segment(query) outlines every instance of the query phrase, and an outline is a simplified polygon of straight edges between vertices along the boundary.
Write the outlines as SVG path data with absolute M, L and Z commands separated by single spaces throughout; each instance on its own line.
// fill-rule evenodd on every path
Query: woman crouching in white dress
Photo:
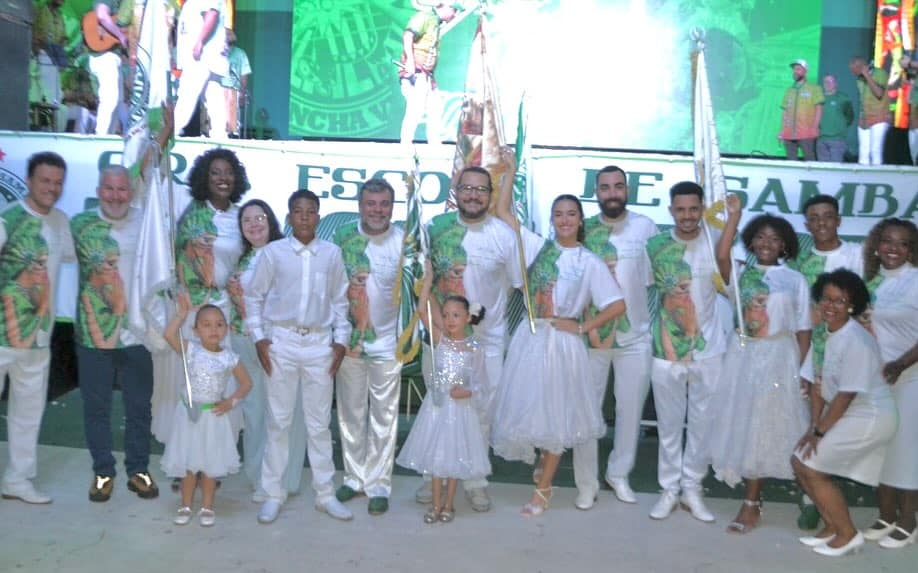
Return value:
M 812 425 L 800 440 L 791 460 L 794 471 L 804 490 L 814 501 L 826 525 L 814 536 L 800 538 L 801 543 L 826 556 L 840 556 L 860 549 L 866 539 L 854 526 L 843 494 L 831 477 L 840 476 L 873 486 L 877 486 L 889 442 L 896 431 L 898 419 L 895 401 L 882 372 L 883 364 L 877 342 L 855 318 L 865 311 L 869 302 L 869 294 L 863 281 L 854 273 L 845 268 L 821 275 L 811 289 L 813 299 L 817 302 L 828 334 L 824 349 L 811 346 L 801 370 L 801 377 L 814 384 L 810 392 Z
M 583 211 L 579 200 L 572 195 L 560 195 L 552 203 L 551 218 L 556 240 L 549 241 L 521 228 L 528 270 L 529 299 L 535 318 L 535 333 L 525 321 L 519 325 L 510 343 L 499 389 L 493 406 L 491 443 L 496 454 L 508 460 L 519 460 L 533 464 L 537 447 L 541 452 L 542 472 L 530 501 L 523 506 L 522 513 L 527 516 L 540 515 L 548 506 L 552 492 L 552 481 L 564 449 L 604 436 L 606 427 L 592 381 L 583 334 L 621 316 L 626 311 L 622 293 L 604 262 L 580 244 L 583 233 Z M 509 193 L 501 193 L 497 213 L 512 226 L 518 225 L 510 210 Z M 591 301 L 595 307 L 602 309 L 596 316 L 583 322 L 578 319 Z

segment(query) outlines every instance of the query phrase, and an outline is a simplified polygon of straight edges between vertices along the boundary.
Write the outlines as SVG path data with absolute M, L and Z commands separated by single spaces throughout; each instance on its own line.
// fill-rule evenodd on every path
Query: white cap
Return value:
M 798 59 L 793 61 L 788 65 L 792 68 L 797 65 L 801 66 L 802 67 L 807 71 L 808 67 L 806 60 L 802 59 Z

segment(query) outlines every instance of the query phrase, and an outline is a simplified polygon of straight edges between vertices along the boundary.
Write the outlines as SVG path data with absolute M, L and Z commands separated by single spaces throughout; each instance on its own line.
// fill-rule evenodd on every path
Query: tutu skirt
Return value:
M 396 460 L 399 465 L 421 473 L 443 478 L 465 479 L 485 477 L 492 472 L 487 452 L 485 439 L 481 432 L 479 415 L 473 406 L 472 399 L 455 400 L 448 396 L 444 398 L 442 406 L 435 406 L 431 393 L 424 400 L 407 439 Z
M 808 404 L 801 394 L 798 375 L 799 347 L 792 333 L 768 338 L 747 338 L 743 347 L 735 337 L 725 358 L 717 392 L 711 402 L 712 424 L 710 431 L 711 464 L 716 478 L 734 488 L 744 478 L 767 478 L 794 479 L 789 459 L 796 444 L 810 425 Z
M 191 420 L 183 403 L 179 402 L 175 407 L 172 418 L 173 428 L 161 460 L 161 467 L 168 477 L 184 477 L 187 472 L 202 472 L 210 477 L 220 477 L 235 473 L 240 469 L 240 461 L 236 445 L 235 434 L 228 414 L 216 415 L 213 410 L 202 411 L 197 423 Z
M 558 455 L 566 449 L 604 436 L 607 428 L 601 413 L 601 408 L 592 379 L 587 350 L 581 338 L 573 334 L 560 331 L 551 326 L 547 320 L 538 320 L 535 335 L 523 326 L 517 329 L 510 343 L 501 381 L 494 401 L 491 415 L 492 427 L 491 443 L 496 454 L 506 459 L 534 463 L 536 447 Z

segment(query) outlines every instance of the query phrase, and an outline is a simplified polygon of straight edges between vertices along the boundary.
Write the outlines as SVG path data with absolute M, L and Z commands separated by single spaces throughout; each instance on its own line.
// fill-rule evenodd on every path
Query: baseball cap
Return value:
M 808 67 L 806 60 L 802 59 L 798 59 L 793 61 L 788 65 L 792 68 L 797 65 L 799 65 L 805 69 L 805 70 L 809 68 Z

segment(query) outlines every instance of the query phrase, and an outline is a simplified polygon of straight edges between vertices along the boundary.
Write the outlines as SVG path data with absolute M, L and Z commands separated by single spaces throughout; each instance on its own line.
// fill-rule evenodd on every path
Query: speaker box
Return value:
M 29 104 L 28 100 L 29 82 L 29 64 L 31 45 L 32 1 L 27 0 L 0 0 L 0 76 L 0 129 L 11 130 L 27 130 L 29 125 Z

